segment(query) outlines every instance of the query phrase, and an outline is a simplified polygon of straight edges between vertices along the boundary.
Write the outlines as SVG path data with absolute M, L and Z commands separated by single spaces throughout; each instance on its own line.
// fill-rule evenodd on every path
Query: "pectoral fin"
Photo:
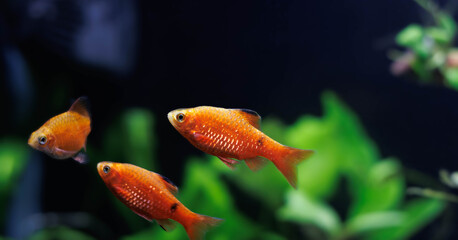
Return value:
M 234 171 L 235 165 L 240 163 L 239 161 L 228 158 L 224 158 L 224 157 L 217 156 L 220 160 L 230 168 Z
M 73 158 L 73 159 L 82 164 L 87 163 L 89 160 L 88 156 L 83 152 L 81 151 L 69 151 L 61 149 L 56 147 L 54 150 L 54 155 L 58 156 L 59 159 Z
M 206 142 L 210 141 L 210 138 L 209 138 L 202 134 L 198 132 L 194 132 L 193 131 L 192 136 L 194 139 L 195 140 L 198 142 Z
M 54 147 L 53 154 L 59 159 L 64 159 L 72 157 L 78 153 L 78 151 L 72 151 L 64 150 L 60 148 L 56 147 L 55 149 Z

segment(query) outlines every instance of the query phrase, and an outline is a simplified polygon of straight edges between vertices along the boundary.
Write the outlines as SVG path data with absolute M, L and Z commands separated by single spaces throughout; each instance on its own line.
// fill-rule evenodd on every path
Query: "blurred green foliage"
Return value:
M 273 139 L 289 146 L 315 150 L 316 154 L 298 166 L 298 190 L 293 189 L 272 163 L 254 173 L 244 164 L 240 164 L 232 171 L 217 158 L 209 155 L 187 158 L 183 179 L 178 196 L 179 200 L 194 212 L 224 219 L 224 223 L 207 232 L 207 239 L 225 240 L 234 239 L 255 239 L 276 240 L 289 239 L 297 237 L 311 239 L 407 239 L 438 216 L 446 205 L 442 200 L 422 198 L 405 199 L 406 185 L 401 164 L 396 158 L 382 159 L 376 146 L 367 135 L 355 115 L 332 93 L 324 93 L 322 100 L 324 109 L 322 117 L 303 116 L 289 127 L 276 117 L 268 117 L 262 121 L 262 130 Z M 124 113 L 109 127 L 100 150 L 89 148 L 90 157 L 99 161 L 128 162 L 158 172 L 157 167 L 168 162 L 157 160 L 155 155 L 156 139 L 154 128 L 155 118 L 149 110 L 133 109 Z M 155 223 L 149 223 L 126 207 L 106 189 L 102 194 L 107 194 L 115 205 L 120 218 L 125 219 L 132 233 L 121 237 L 126 240 L 147 239 L 188 239 L 183 226 L 178 226 L 174 231 L 166 232 Z M 0 158 L 4 164 L 0 178 L 12 181 L 24 165 L 27 151 L 23 142 L 10 143 L 0 142 Z M 42 239 L 46 236 L 54 236 L 58 239 L 92 239 L 75 229 L 58 227 L 37 232 L 31 239 Z M 0 188 L 1 198 L 8 189 Z
M 85 234 L 80 231 L 71 229 L 63 226 L 59 226 L 59 227 L 44 229 L 39 231 L 27 240 L 39 240 L 60 239 L 69 239 L 88 240 L 95 240 L 95 238 Z
M 420 81 L 427 83 L 439 83 L 452 88 L 458 91 L 458 49 L 453 44 L 456 36 L 457 24 L 453 18 L 452 15 L 441 9 L 432 0 L 416 0 L 417 3 L 426 10 L 428 14 L 432 17 L 434 24 L 430 26 L 422 26 L 418 24 L 410 24 L 398 33 L 395 40 L 398 45 L 407 49 L 404 53 L 392 52 L 392 57 L 394 61 L 391 68 L 392 74 L 399 75 L 409 72 L 413 72 Z
M 315 239 L 365 238 L 370 239 L 406 239 L 438 216 L 444 207 L 444 203 L 438 200 L 424 199 L 405 200 L 405 181 L 400 162 L 394 158 L 382 159 L 375 145 L 365 133 L 355 115 L 331 93 L 325 93 L 323 97 L 324 117 L 304 116 L 300 118 L 291 126 L 287 126 L 278 119 L 273 117 L 263 120 L 262 129 L 269 136 L 289 146 L 316 150 L 316 154 L 298 167 L 298 190 L 292 189 L 284 178 L 272 164 L 254 173 L 241 163 L 235 170 L 230 170 L 215 157 L 208 155 L 204 158 L 192 157 L 187 160 L 183 182 L 178 198 L 194 212 L 226 219 L 221 225 L 209 231 L 207 239 L 288 239 L 291 225 L 300 228 L 314 228 L 322 232 Z M 186 234 L 182 226 L 171 232 L 166 232 L 155 226 L 123 238 L 127 240 L 144 239 L 187 239 Z M 236 206 L 237 198 L 247 198 L 260 205 L 260 213 L 256 215 L 245 213 Z M 344 185 L 348 192 L 349 199 L 345 202 L 347 213 L 338 212 L 330 202 L 331 199 L 345 199 L 335 194 L 342 194 L 340 190 Z M 240 192 L 234 193 L 231 186 L 235 186 Z
M 7 209 L 9 198 L 12 192 L 15 188 L 17 182 L 20 176 L 23 171 L 28 158 L 29 152 L 28 146 L 24 142 L 19 139 L 5 139 L 0 140 L 0 161 L 1 165 L 0 170 L 0 226 L 4 226 L 4 221 Z

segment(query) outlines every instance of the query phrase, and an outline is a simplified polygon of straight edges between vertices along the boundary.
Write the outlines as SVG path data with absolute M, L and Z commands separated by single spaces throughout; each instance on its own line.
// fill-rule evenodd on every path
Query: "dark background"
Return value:
M 109 125 L 123 110 L 132 107 L 144 107 L 156 113 L 156 128 L 158 132 L 158 156 L 163 174 L 180 183 L 184 158 L 190 154 L 200 154 L 171 127 L 166 117 L 167 112 L 177 108 L 204 105 L 253 109 L 263 116 L 276 116 L 289 124 L 303 114 L 321 115 L 320 96 L 324 90 L 333 90 L 356 113 L 369 135 L 379 147 L 383 157 L 396 156 L 407 169 L 414 169 L 436 178 L 439 169 L 457 170 L 458 92 L 440 86 L 422 85 L 414 81 L 392 76 L 389 71 L 388 50 L 396 47 L 393 39 L 395 34 L 410 23 L 428 24 L 427 14 L 414 1 L 289 1 L 283 0 L 261 1 L 93 1 L 107 7 L 98 8 L 90 1 L 3 1 L 0 6 L 0 77 L 1 136 L 13 135 L 25 139 L 50 117 L 66 110 L 74 99 L 82 95 L 90 97 L 93 122 L 93 130 L 88 140 L 93 149 L 101 146 L 102 136 Z M 42 195 L 42 211 L 78 211 L 77 203 L 84 200 L 84 185 L 88 184 L 87 176 L 96 173 L 72 162 L 57 162 L 37 152 L 34 157 L 43 158 L 44 188 Z M 91 36 L 98 44 L 77 42 L 84 33 L 80 31 L 90 27 L 97 33 L 111 28 L 122 41 L 105 50 L 100 46 L 112 44 L 109 33 Z M 62 201 L 50 196 L 55 190 L 72 197 L 73 201 Z M 88 20 L 88 13 L 96 14 L 103 23 L 98 25 Z M 78 54 L 82 48 L 94 53 L 92 58 L 84 58 Z M 68 170 L 76 167 L 83 170 L 86 175 Z

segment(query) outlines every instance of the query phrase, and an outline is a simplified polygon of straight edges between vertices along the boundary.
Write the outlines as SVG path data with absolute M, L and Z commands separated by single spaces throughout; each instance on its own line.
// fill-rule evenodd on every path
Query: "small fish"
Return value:
M 117 198 L 134 212 L 149 221 L 155 220 L 166 232 L 174 229 L 174 224 L 170 219 L 174 220 L 184 226 L 189 238 L 193 240 L 203 239 L 205 233 L 209 228 L 217 225 L 224 220 L 194 213 L 183 205 L 175 196 L 179 189 L 166 177 L 131 164 L 124 163 L 104 162 L 100 162 L 97 166 L 98 172 L 102 179 L 110 190 Z
M 69 110 L 50 119 L 45 123 L 36 131 L 32 133 L 27 143 L 33 148 L 43 152 L 55 159 L 63 159 L 72 158 L 81 163 L 86 163 L 88 159 L 87 155 L 81 151 L 82 149 L 86 150 L 86 139 L 91 130 L 91 121 L 87 106 L 88 99 L 85 97 L 79 97 L 72 105 Z
M 244 160 L 248 167 L 254 171 L 259 169 L 266 163 L 265 158 L 270 159 L 279 170 L 286 178 L 291 185 L 296 189 L 297 175 L 297 170 L 296 165 L 310 156 L 315 151 L 309 150 L 304 150 L 285 146 L 275 141 L 260 131 L 260 123 L 261 117 L 254 111 L 246 109 L 228 109 L 204 106 L 194 108 L 182 109 L 175 110 L 168 113 L 168 119 L 178 132 L 184 136 L 187 140 L 197 148 L 206 153 L 216 156 L 232 169 L 239 162 L 233 159 Z

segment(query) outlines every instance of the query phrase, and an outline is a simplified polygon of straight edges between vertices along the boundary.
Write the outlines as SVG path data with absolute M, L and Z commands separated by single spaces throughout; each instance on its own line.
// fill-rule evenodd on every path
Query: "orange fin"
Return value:
M 201 142 L 205 142 L 210 141 L 210 139 L 204 135 L 198 132 L 194 132 L 193 131 L 192 136 L 196 141 Z
M 228 158 L 224 158 L 224 157 L 217 156 L 220 160 L 230 168 L 234 171 L 235 165 L 240 163 L 239 161 Z
M 77 151 L 69 151 L 61 149 L 62 148 L 55 147 L 54 151 L 57 153 L 59 153 L 59 155 L 63 155 L 68 156 L 65 158 L 69 158 L 73 155 L 75 155 L 79 152 Z
M 194 217 L 191 217 L 183 224 L 186 231 L 190 240 L 200 240 L 204 239 L 205 233 L 211 228 L 216 226 L 225 220 L 222 219 L 193 213 Z
M 260 169 L 265 166 L 266 163 L 267 165 L 267 160 L 265 158 L 258 156 L 257 157 L 248 159 L 245 159 L 245 162 L 248 167 L 253 171 L 256 171 Z
M 247 120 L 250 124 L 251 125 L 258 129 L 260 129 L 260 125 L 261 117 L 259 114 L 252 110 L 246 109 L 231 109 L 237 112 Z
M 156 219 L 156 221 L 164 230 L 168 232 L 173 230 L 176 226 L 176 224 L 169 219 Z
M 275 159 L 272 159 L 272 161 L 278 169 L 286 178 L 292 187 L 297 188 L 296 183 L 297 185 L 297 164 L 310 157 L 314 152 L 313 150 L 306 150 L 300 149 L 284 146 L 284 153 L 279 157 Z
M 72 105 L 69 110 L 69 111 L 78 113 L 84 116 L 89 117 L 90 117 L 90 115 L 88 109 L 89 101 L 87 97 L 83 96 L 83 97 L 78 98 Z
M 89 160 L 88 156 L 82 151 L 69 151 L 61 149 L 62 148 L 55 147 L 54 150 L 55 153 L 58 153 L 56 154 L 63 157 L 59 157 L 58 159 L 63 159 L 72 158 L 78 162 L 82 164 L 84 164 L 88 162 Z
M 162 179 L 167 189 L 174 195 L 176 195 L 178 192 L 178 188 L 171 180 L 166 177 L 159 174 L 158 174 Z

